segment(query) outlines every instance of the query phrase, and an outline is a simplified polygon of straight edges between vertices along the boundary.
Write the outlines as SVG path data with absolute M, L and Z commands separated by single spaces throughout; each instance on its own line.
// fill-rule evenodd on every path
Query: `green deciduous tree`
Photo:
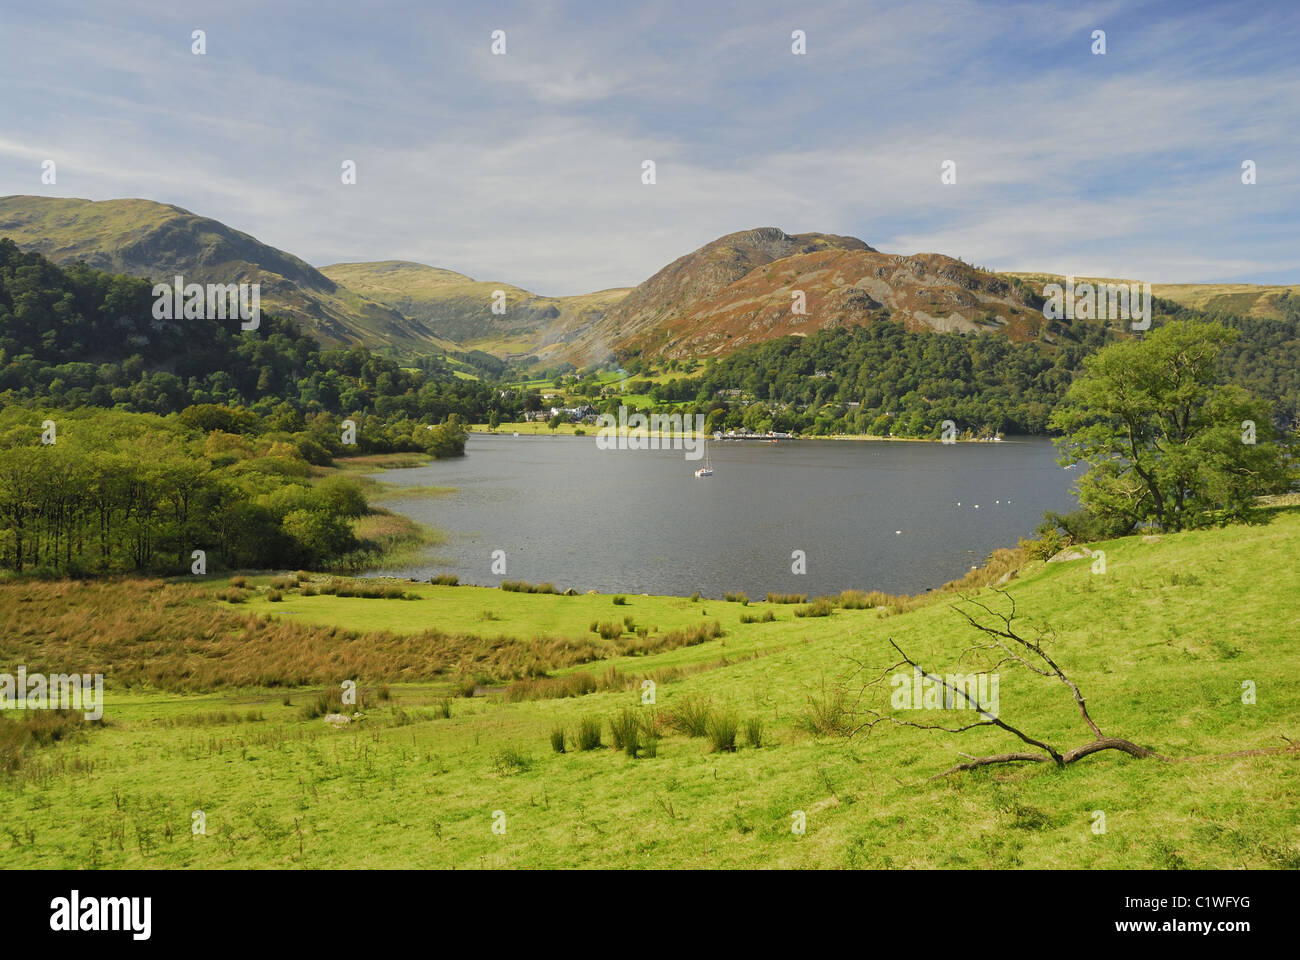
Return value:
M 1085 506 L 1110 526 L 1130 530 L 1146 524 L 1173 531 L 1251 518 L 1257 495 L 1286 489 L 1287 454 L 1274 442 L 1268 407 L 1239 388 L 1219 383 L 1216 361 L 1221 351 L 1237 334 L 1214 323 L 1178 321 L 1159 328 L 1143 339 L 1124 341 L 1102 349 L 1084 361 L 1085 372 L 1071 386 L 1049 423 L 1062 434 L 1063 464 L 1086 464 L 1089 469 L 1078 485 Z M 1252 424 L 1255 443 L 1246 442 Z

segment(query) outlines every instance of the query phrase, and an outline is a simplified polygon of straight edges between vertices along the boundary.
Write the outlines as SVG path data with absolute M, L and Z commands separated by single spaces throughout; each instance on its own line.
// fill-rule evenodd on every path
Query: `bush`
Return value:
M 478 684 L 472 677 L 461 677 L 456 683 L 455 689 L 457 696 L 466 698 L 473 697 Z
M 602 726 L 599 720 L 591 717 L 584 717 L 579 722 L 577 737 L 577 743 L 580 751 L 587 751 L 598 749 L 601 745 Z
M 622 624 L 611 621 L 609 622 L 603 622 L 598 625 L 598 633 L 604 639 L 616 639 L 621 637 L 624 629 Z
M 706 734 L 710 742 L 710 749 L 714 752 L 736 752 L 736 738 L 739 724 L 736 717 L 732 712 L 721 712 L 711 713 L 706 726 Z
M 283 599 L 283 595 L 281 591 L 277 589 L 269 589 L 268 591 L 267 598 L 269 602 L 279 602 Z
M 248 587 L 249 582 L 247 577 L 241 575 L 239 576 L 232 576 L 228 581 L 230 586 L 243 589 Z
M 699 591 L 695 591 L 690 597 L 691 602 L 699 602 L 700 598 L 700 594 Z
M 552 582 L 533 585 L 523 581 L 506 580 L 502 582 L 500 587 L 503 591 L 542 594 L 560 594 Z
M 554 752 L 559 753 L 565 753 L 565 742 L 566 736 L 564 728 L 560 725 L 551 730 L 550 737 L 551 746 Z
M 508 776 L 518 772 L 526 771 L 532 766 L 532 758 L 513 747 L 507 747 L 498 751 L 493 758 L 493 765 L 497 773 L 503 776 Z
M 746 741 L 750 747 L 758 748 L 762 746 L 763 734 L 763 722 L 761 718 L 753 717 L 747 720 L 745 724 L 745 731 Z
M 682 699 L 668 715 L 668 725 L 686 736 L 695 737 L 706 736 L 710 712 L 710 704 L 706 699 L 690 697 Z
M 641 729 L 640 720 L 635 710 L 625 707 L 619 714 L 610 719 L 611 737 L 615 749 L 624 751 L 629 757 L 636 758 L 641 748 Z
M 738 602 L 744 605 L 749 605 L 750 599 L 744 592 L 729 592 L 724 595 L 724 600 L 727 602 Z
M 625 597 L 621 595 L 614 596 L 612 601 L 614 605 L 626 605 L 627 601 Z
M 449 698 L 442 698 L 435 702 L 434 716 L 443 719 L 450 719 L 452 715 L 451 708 L 451 702 Z
M 746 624 L 772 622 L 776 619 L 773 611 L 769 609 L 760 614 L 742 614 L 740 617 L 740 623 Z
M 458 575 L 445 573 L 434 576 L 430 581 L 431 584 L 438 585 L 459 586 L 459 579 Z
M 807 700 L 807 706 L 800 721 L 802 726 L 811 733 L 817 736 L 846 736 L 852 729 L 852 715 L 847 691 L 842 687 L 836 687 L 827 692 L 824 683 L 820 696 L 810 695 Z
M 831 615 L 833 608 L 833 603 L 829 598 L 823 597 L 806 606 L 798 607 L 794 610 L 794 615 L 801 618 L 806 617 L 825 617 Z
M 341 693 L 337 691 L 318 693 L 311 702 L 300 708 L 300 716 L 307 721 L 332 714 L 350 714 L 355 711 L 343 704 Z
M 286 591 L 298 588 L 299 581 L 295 578 L 291 577 L 275 577 L 270 580 L 268 588 L 279 591 Z
M 544 677 L 523 679 L 509 684 L 504 691 L 504 699 L 508 702 L 527 700 L 550 699 L 582 696 L 596 691 L 598 687 L 596 677 L 584 672 L 576 672 L 560 677 Z
M 866 592 L 857 590 L 845 590 L 840 594 L 839 603 L 844 609 L 873 609 L 879 606 L 887 606 L 890 599 L 889 595 L 879 591 Z
M 780 604 L 801 604 L 806 602 L 807 598 L 807 594 L 783 594 L 768 592 L 766 596 L 766 602 Z

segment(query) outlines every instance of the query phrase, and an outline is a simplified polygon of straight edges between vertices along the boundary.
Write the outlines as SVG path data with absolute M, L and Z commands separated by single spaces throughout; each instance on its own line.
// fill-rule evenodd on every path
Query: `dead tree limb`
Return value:
M 993 664 L 967 677 L 990 676 L 1006 664 L 1017 664 L 1042 677 L 1055 679 L 1067 687 L 1093 739 L 1066 750 L 1034 737 L 998 716 L 996 703 L 981 703 L 970 697 L 970 685 L 963 691 L 943 677 L 928 672 L 890 637 L 889 642 L 901 659 L 861 688 L 853 709 L 864 718 L 852 728 L 850 736 L 865 730 L 869 733 L 880 723 L 951 733 L 962 733 L 977 727 L 993 726 L 1011 734 L 1037 752 L 1022 751 L 970 758 L 930 778 L 935 779 L 981 767 L 1010 763 L 1050 763 L 1059 768 L 1101 751 L 1115 750 L 1136 758 L 1171 763 L 1300 752 L 1300 744 L 1287 739 L 1288 746 L 1240 751 L 1224 754 L 1173 758 L 1123 738 L 1105 735 L 1087 710 L 1087 697 L 1044 648 L 1044 643 L 1055 637 L 1049 628 L 1031 639 L 1016 630 L 1017 609 L 1014 598 L 1007 591 L 994 588 L 994 592 L 1005 598 L 1010 608 L 1002 612 L 977 599 L 961 595 L 961 602 L 969 606 L 950 605 L 969 625 L 985 636 L 985 642 L 965 649 L 958 662 L 973 654 L 988 654 L 995 658 Z M 943 688 L 945 705 L 963 705 L 955 698 L 959 697 L 982 718 L 966 724 L 950 725 L 905 720 L 877 709 L 860 710 L 864 693 L 882 691 L 885 680 L 905 667 Z M 978 608 L 985 616 L 972 615 L 969 607 Z

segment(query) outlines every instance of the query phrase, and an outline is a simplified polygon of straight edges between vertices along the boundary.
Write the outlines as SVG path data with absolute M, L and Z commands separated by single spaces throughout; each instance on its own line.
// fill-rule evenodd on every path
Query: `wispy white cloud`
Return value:
M 334 18 L 269 17 L 251 7 L 213 6 L 153 17 L 144 5 L 103 5 L 90 23 L 59 7 L 17 19 L 0 43 L 0 77 L 15 107 L 0 144 L 0 193 L 151 197 L 214 217 L 318 264 L 347 259 L 413 259 L 554 294 L 631 284 L 719 234 L 764 225 L 855 234 L 882 250 L 947 252 L 991 267 L 1132 276 L 1164 281 L 1295 278 L 1300 272 L 1296 122 L 1300 69 L 1278 55 L 1298 34 L 1284 7 L 1256 9 L 1225 22 L 1178 6 L 991 4 L 944 0 L 932 3 L 691 5 L 502 7 L 486 11 L 389 3 Z M 209 26 L 209 56 L 189 54 L 190 23 Z M 60 162 L 57 187 L 41 186 L 39 162 L 49 156 Z M 1087 53 L 1093 26 L 1109 30 L 1106 58 Z M 790 55 L 790 31 L 808 30 L 809 56 Z M 490 32 L 507 29 L 509 54 L 491 56 Z M 958 184 L 941 185 L 938 166 L 949 158 L 958 164 Z M 1259 184 L 1239 184 L 1242 159 L 1259 163 Z M 338 182 L 343 159 L 359 164 L 355 187 Z M 644 159 L 658 163 L 656 186 L 639 182 Z

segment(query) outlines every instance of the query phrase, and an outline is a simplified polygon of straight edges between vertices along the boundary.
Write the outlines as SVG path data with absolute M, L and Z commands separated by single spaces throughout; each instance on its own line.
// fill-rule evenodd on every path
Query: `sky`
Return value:
M 1178 282 L 1300 283 L 1300 3 L 1102 2 L 833 2 L 527 3 L 461 2 L 59 2 L 0 4 L 0 193 L 105 199 L 142 196 L 216 219 L 320 266 L 342 261 L 406 259 L 557 296 L 637 284 L 675 259 L 724 234 L 763 226 L 852 235 L 887 253 L 939 252 L 988 268 Z M 57 183 L 42 184 L 42 162 L 55 160 Z M 1242 162 L 1255 162 L 1256 183 L 1242 183 Z M 356 183 L 341 182 L 346 160 L 356 164 Z M 655 184 L 642 183 L 645 160 L 655 162 Z M 194 54 L 194 30 L 204 30 L 206 53 Z M 955 164 L 955 183 L 940 182 L 945 161 Z M 805 33 L 806 54 L 793 53 L 795 30 Z M 1093 53 L 1095 30 L 1105 31 L 1105 54 Z M 497 30 L 505 34 L 505 54 L 491 52 Z

